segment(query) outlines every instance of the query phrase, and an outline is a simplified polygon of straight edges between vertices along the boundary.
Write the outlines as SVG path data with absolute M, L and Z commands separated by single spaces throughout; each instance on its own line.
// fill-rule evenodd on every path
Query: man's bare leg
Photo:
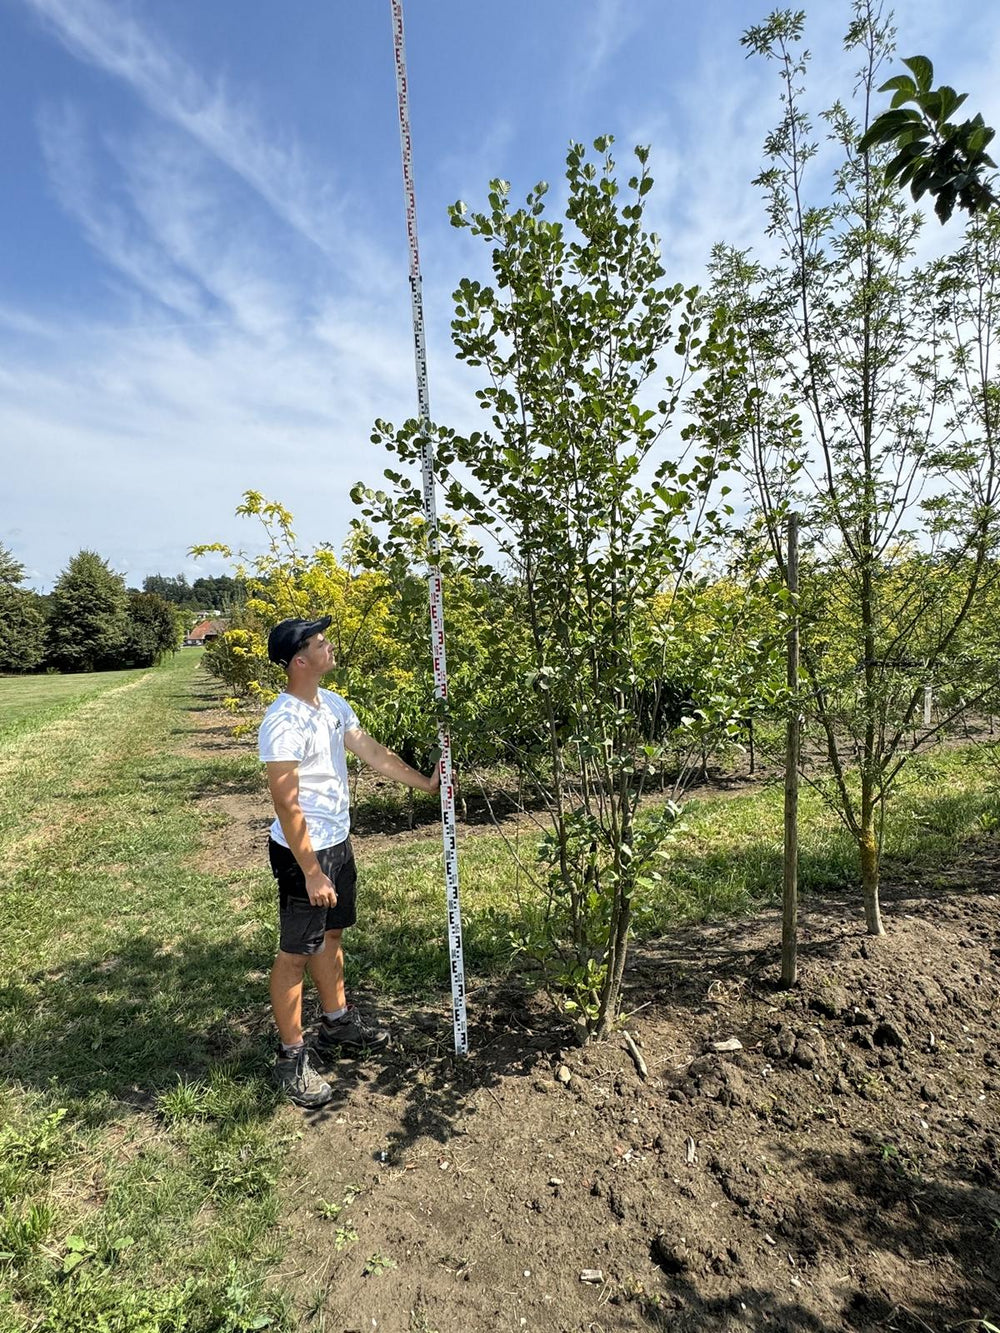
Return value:
M 328 1083 L 310 1066 L 302 1033 L 302 999 L 304 975 L 309 961 L 308 956 L 289 954 L 279 950 L 271 971 L 270 986 L 272 1008 L 282 1047 L 277 1053 L 274 1068 L 275 1081 L 297 1105 L 313 1108 L 324 1105 L 331 1100 L 333 1093 Z
M 317 989 L 324 1013 L 334 1013 L 346 1007 L 346 996 L 344 972 L 344 960 L 341 930 L 332 930 L 325 933 L 323 949 L 308 958 L 308 970 Z
M 302 1043 L 302 1006 L 303 984 L 306 967 L 311 961 L 307 955 L 290 954 L 278 950 L 270 975 L 270 994 L 273 1013 L 280 1040 L 285 1047 L 293 1047 Z
M 320 996 L 323 1013 L 316 1033 L 316 1048 L 322 1053 L 358 1053 L 381 1049 L 389 1043 L 388 1033 L 367 1028 L 357 1009 L 347 1009 L 344 970 L 344 956 L 342 946 L 342 930 L 326 931 L 323 949 L 309 959 L 309 970 Z M 341 1015 L 333 1020 L 327 1018 L 328 1013 Z

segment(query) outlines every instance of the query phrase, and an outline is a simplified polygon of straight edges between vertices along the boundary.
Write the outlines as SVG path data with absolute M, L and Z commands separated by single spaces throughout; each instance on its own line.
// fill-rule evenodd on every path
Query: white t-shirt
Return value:
M 281 693 L 265 712 L 258 736 L 260 762 L 298 761 L 299 799 L 313 849 L 317 851 L 346 841 L 350 831 L 349 789 L 344 742 L 345 732 L 361 726 L 349 703 L 336 693 L 319 688 L 320 705 L 316 707 L 288 693 Z M 283 846 L 289 846 L 276 817 L 270 828 L 270 837 Z

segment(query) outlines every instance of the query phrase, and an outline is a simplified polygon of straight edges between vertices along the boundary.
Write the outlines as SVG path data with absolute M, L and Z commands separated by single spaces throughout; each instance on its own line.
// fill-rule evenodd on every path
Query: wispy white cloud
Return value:
M 74 548 L 90 543 L 134 575 L 177 568 L 187 544 L 219 538 L 239 545 L 249 533 L 231 514 L 244 488 L 254 486 L 292 506 L 304 541 L 342 540 L 352 509 L 346 494 L 354 480 L 376 481 L 386 461 L 367 441 L 373 416 L 413 416 L 415 401 L 402 216 L 383 253 L 358 201 L 308 159 L 290 134 L 275 133 L 246 91 L 200 72 L 125 4 L 105 0 L 22 0 L 75 57 L 121 81 L 150 112 L 128 130 L 100 122 L 100 106 L 48 105 L 38 124 L 53 192 L 106 265 L 115 296 L 98 315 L 46 313 L 9 301 L 0 307 L 0 440 L 9 441 L 0 510 L 18 518 L 18 553 L 49 585 Z M 662 234 L 670 279 L 700 282 L 712 240 L 761 245 L 763 206 L 752 184 L 764 133 L 779 114 L 774 70 L 742 64 L 737 21 L 725 50 L 707 29 L 702 46 L 673 63 L 672 84 L 620 94 L 618 155 L 623 176 L 631 143 L 651 142 L 656 185 L 648 219 Z M 427 276 L 432 409 L 441 421 L 482 424 L 468 388 L 473 375 L 455 363 L 445 334 L 455 274 L 486 260 L 482 244 L 442 226 L 427 207 L 430 190 L 418 199 Z M 602 0 L 587 6 L 572 57 L 553 79 L 553 100 L 597 98 L 655 7 Z M 521 107 L 497 107 L 490 132 L 464 146 L 453 132 L 428 173 L 438 192 L 477 201 L 517 139 Z M 809 45 L 818 52 L 810 82 L 814 104 L 826 105 L 853 62 L 839 51 L 845 9 L 838 2 L 810 15 Z M 943 74 L 998 123 L 988 62 L 1000 56 L 995 22 L 977 51 Z M 926 0 L 925 32 L 900 42 L 908 53 L 947 31 L 946 0 Z M 551 197 L 556 211 L 565 184 L 556 170 Z M 532 182 L 538 164 L 534 153 L 524 166 Z
M 609 65 L 627 43 L 640 20 L 639 5 L 621 0 L 596 0 L 583 22 L 578 47 L 578 58 L 574 72 L 576 86 L 575 90 L 578 96 L 589 92 L 595 82 L 605 74 Z
M 43 319 L 28 311 L 21 310 L 0 304 L 0 329 L 15 333 L 32 339 L 51 340 L 61 338 L 65 333 L 65 323 Z
M 360 265 L 369 277 L 379 271 L 378 257 L 371 252 L 364 231 L 350 226 L 328 167 L 321 172 L 307 159 L 294 137 L 267 125 L 251 104 L 234 96 L 221 76 L 210 82 L 164 40 L 162 35 L 143 25 L 132 14 L 107 0 L 22 0 L 76 57 L 123 81 L 154 113 L 183 131 L 247 184 L 285 223 L 315 246 L 344 273 L 356 272 Z
M 173 564 L 188 545 L 217 538 L 238 545 L 255 535 L 232 514 L 243 490 L 254 486 L 292 506 L 304 541 L 342 541 L 353 510 L 347 494 L 355 480 L 377 481 L 387 460 L 368 441 L 375 411 L 400 420 L 414 413 L 411 360 L 405 325 L 398 337 L 375 331 L 364 317 L 355 322 L 323 313 L 290 336 L 277 329 L 252 335 L 232 325 L 207 330 L 88 326 L 84 343 L 78 329 L 70 330 L 44 363 L 0 358 L 0 438 L 17 443 L 5 462 L 3 511 L 21 516 L 28 535 L 17 551 L 50 585 L 73 548 L 89 542 L 138 576 L 160 567 L 164 533 L 173 534 Z M 439 396 L 447 398 L 451 367 L 437 354 Z
M 298 320 L 300 299 L 295 286 L 301 286 L 303 272 L 314 274 L 323 264 L 305 264 L 285 246 L 275 245 L 266 218 L 255 217 L 251 199 L 235 198 L 201 151 L 170 131 L 145 133 L 115 147 L 117 165 L 136 216 L 153 243 L 177 270 L 189 275 L 245 331 L 258 334 Z M 242 225 L 232 225 L 238 216 Z
M 204 303 L 197 287 L 174 269 L 157 248 L 142 237 L 124 209 L 110 199 L 98 184 L 93 157 L 83 119 L 73 106 L 66 104 L 58 108 L 50 106 L 43 108 L 39 115 L 39 132 L 44 155 L 56 195 L 63 207 L 79 222 L 88 241 L 107 262 L 157 301 L 183 315 L 194 318 L 204 313 Z
M 368 441 L 374 415 L 412 416 L 415 403 L 403 243 L 388 263 L 360 219 L 349 233 L 330 191 L 292 142 L 280 143 L 230 90 L 209 82 L 120 7 L 101 0 L 25 0 L 74 55 L 123 80 L 154 114 L 129 130 L 107 126 L 69 102 L 42 107 L 37 125 L 53 193 L 106 266 L 114 297 L 101 314 L 51 326 L 15 306 L 0 308 L 0 437 L 19 442 L 5 478 L 5 509 L 34 516 L 19 551 L 47 585 L 67 558 L 60 527 L 39 520 L 39 510 L 75 516 L 66 526 L 138 576 L 162 565 L 160 532 L 177 533 L 172 549 L 215 538 L 238 544 L 247 535 L 232 513 L 244 488 L 257 487 L 294 507 L 305 541 L 341 540 L 353 511 L 347 493 L 357 479 L 376 481 L 386 461 Z M 435 395 L 443 405 L 457 402 L 450 353 L 433 345 Z M 16 336 L 28 330 L 50 339 L 44 357 L 34 355 Z M 86 495 L 85 522 L 75 501 Z

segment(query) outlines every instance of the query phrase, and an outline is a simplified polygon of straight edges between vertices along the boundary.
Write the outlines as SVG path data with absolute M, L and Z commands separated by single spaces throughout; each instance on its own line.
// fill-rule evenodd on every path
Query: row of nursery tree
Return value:
M 491 271 L 458 283 L 452 328 L 456 353 L 477 378 L 484 428 L 467 434 L 442 423 L 376 421 L 372 442 L 393 456 L 385 490 L 354 489 L 360 513 L 342 560 L 330 548 L 297 552 L 287 510 L 250 492 L 241 510 L 269 527 L 268 555 L 238 566 L 249 592 L 244 618 L 207 655 L 236 698 L 264 701 L 282 684 L 263 654 L 265 629 L 276 617 L 331 612 L 339 665 L 333 677 L 377 735 L 404 750 L 429 750 L 436 732 L 423 577 L 433 556 L 423 516 L 419 464 L 429 438 L 445 503 L 438 560 L 445 576 L 452 733 L 464 781 L 499 763 L 516 775 L 516 800 L 545 814 L 540 852 L 521 865 L 545 902 L 538 954 L 588 1031 L 603 1035 L 615 1017 L 631 916 L 679 828 L 675 803 L 642 801 L 665 778 L 677 796 L 714 746 L 745 742 L 755 718 L 764 744 L 792 709 L 804 719 L 803 775 L 834 809 L 858 847 L 859 897 L 869 932 L 883 933 L 878 891 L 882 837 L 909 759 L 973 713 L 995 707 L 998 653 L 1000 383 L 995 368 L 1000 322 L 1000 216 L 990 194 L 942 258 L 917 260 L 925 219 L 897 191 L 902 156 L 915 189 L 952 188 L 933 157 L 939 150 L 970 191 L 954 146 L 962 136 L 981 157 L 986 127 L 949 125 L 957 95 L 931 89 L 929 61 L 892 81 L 895 135 L 874 119 L 893 51 L 893 29 L 877 4 L 856 0 L 845 42 L 858 66 L 853 87 L 815 120 L 809 109 L 803 14 L 780 10 L 743 36 L 744 47 L 776 72 L 779 121 L 764 143 L 762 239 L 756 248 L 715 247 L 704 288 L 672 283 L 643 216 L 653 183 L 644 147 L 621 178 L 607 138 L 569 148 L 563 216 L 551 215 L 542 182 L 515 205 L 507 181 L 493 180 L 482 210 L 453 206 L 451 222 L 483 241 Z M 786 530 L 790 513 L 800 515 L 799 593 L 788 593 Z M 787 687 L 782 650 L 794 617 L 800 628 L 802 680 Z M 921 112 L 895 114 L 910 96 Z
M 9 550 L 0 543 L 0 673 L 23 673 L 49 670 L 79 672 L 150 666 L 180 646 L 186 627 L 186 617 L 156 593 L 127 589 L 125 581 L 95 552 L 83 550 L 73 557 L 47 596 L 25 587 L 25 568 Z

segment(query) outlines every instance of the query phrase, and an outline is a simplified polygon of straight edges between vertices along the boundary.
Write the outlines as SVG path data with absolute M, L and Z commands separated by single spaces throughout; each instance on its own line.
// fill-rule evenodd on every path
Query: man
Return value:
M 286 619 L 270 630 L 267 656 L 287 672 L 287 688 L 266 711 L 259 733 L 259 755 L 265 764 L 276 817 L 270 829 L 269 859 L 279 892 L 280 942 L 270 979 L 270 996 L 280 1042 L 274 1066 L 275 1080 L 295 1103 L 308 1107 L 322 1106 L 333 1096 L 331 1087 L 310 1065 L 302 1029 L 302 997 L 305 971 L 309 971 L 324 1010 L 315 1041 L 319 1052 L 359 1052 L 385 1043 L 385 1035 L 367 1032 L 355 1009 L 346 1003 L 342 931 L 355 923 L 356 871 L 350 841 L 349 792 L 345 748 L 388 778 L 429 793 L 438 789 L 440 775 L 423 776 L 365 733 L 348 701 L 319 685 L 335 663 L 332 646 L 323 635 L 333 617 L 315 620 Z

